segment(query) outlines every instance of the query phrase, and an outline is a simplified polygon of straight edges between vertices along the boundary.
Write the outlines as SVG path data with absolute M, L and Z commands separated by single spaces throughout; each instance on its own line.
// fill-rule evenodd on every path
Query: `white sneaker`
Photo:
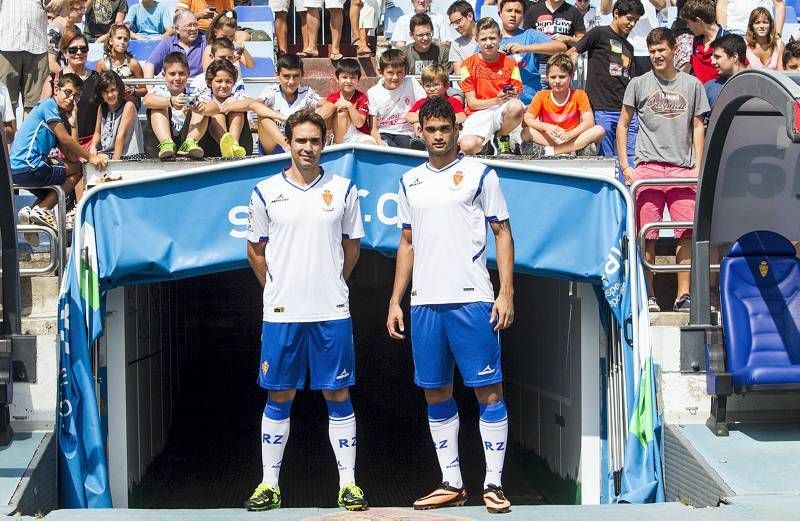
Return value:
M 65 230 L 69 231 L 73 230 L 74 226 L 75 216 L 77 207 L 73 206 L 71 210 L 66 213 L 65 218 Z
M 36 206 L 31 208 L 29 214 L 29 218 L 31 223 L 48 227 L 57 232 L 57 225 L 52 213 L 52 211 L 41 208 L 41 207 Z
M 21 225 L 27 225 L 31 222 L 30 218 L 31 206 L 23 206 L 18 212 L 18 220 Z M 37 233 L 25 233 L 24 238 L 29 245 L 36 248 L 39 244 L 39 238 Z

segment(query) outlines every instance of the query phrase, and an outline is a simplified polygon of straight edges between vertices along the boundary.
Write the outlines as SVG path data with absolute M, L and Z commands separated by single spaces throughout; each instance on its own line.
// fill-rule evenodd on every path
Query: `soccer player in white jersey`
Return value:
M 339 469 L 338 505 L 349 510 L 364 510 L 368 506 L 363 491 L 355 484 L 356 424 L 348 388 L 355 383 L 355 357 L 346 281 L 359 257 L 360 239 L 364 234 L 357 189 L 350 180 L 323 170 L 319 164 L 326 129 L 323 119 L 312 111 L 299 111 L 288 118 L 285 128 L 293 163 L 280 173 L 258 183 L 250 197 L 247 254 L 250 265 L 264 289 L 261 360 L 258 377 L 258 385 L 270 391 L 262 419 L 261 436 L 263 479 L 245 505 L 247 510 L 260 511 L 281 507 L 281 496 L 278 480 L 290 426 L 290 410 L 296 391 L 305 387 L 306 374 L 310 371 L 310 389 L 321 390 L 327 403 L 329 415 L 329 437 Z
M 389 304 L 387 328 L 392 339 L 405 338 L 405 325 L 400 302 L 411 281 L 411 335 L 416 384 L 423 388 L 428 406 L 429 427 L 442 473 L 442 483 L 437 489 L 413 503 L 416 510 L 463 505 L 467 498 L 460 470 L 458 447 L 459 415 L 452 393 L 454 364 L 458 366 L 465 384 L 474 389 L 480 408 L 480 429 L 486 462 L 483 498 L 489 512 L 500 513 L 510 510 L 510 503 L 503 493 L 501 480 L 508 430 L 507 412 L 503 399 L 501 362 L 498 332 L 513 323 L 513 275 L 514 249 L 507 207 L 494 169 L 459 154 L 457 129 L 453 109 L 443 97 L 430 97 L 418 112 L 421 132 L 429 154 L 428 162 L 402 175 L 398 197 L 398 216 L 403 228 L 398 248 L 393 292 Z M 487 221 L 494 234 L 500 286 L 496 300 L 486 266 Z

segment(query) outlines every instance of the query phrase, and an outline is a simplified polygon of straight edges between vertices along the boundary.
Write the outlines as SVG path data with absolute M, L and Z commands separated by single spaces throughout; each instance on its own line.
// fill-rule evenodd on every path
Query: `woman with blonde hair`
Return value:
M 784 46 L 776 30 L 775 23 L 771 14 L 768 10 L 762 7 L 758 7 L 751 12 L 745 39 L 747 43 L 747 59 L 751 68 L 765 68 L 773 70 L 783 70 L 781 59 Z

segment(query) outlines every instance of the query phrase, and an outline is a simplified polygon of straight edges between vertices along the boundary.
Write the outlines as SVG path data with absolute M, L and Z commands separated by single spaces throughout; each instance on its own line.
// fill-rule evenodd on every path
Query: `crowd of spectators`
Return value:
M 419 149 L 417 110 L 427 96 L 445 96 L 455 109 L 461 127 L 459 145 L 464 154 L 519 154 L 529 157 L 601 155 L 618 159 L 622 177 L 630 183 L 643 178 L 697 176 L 707 117 L 726 81 L 745 68 L 800 69 L 800 44 L 781 40 L 786 13 L 783 0 L 677 0 L 678 18 L 669 29 L 663 25 L 672 0 L 603 0 L 591 6 L 588 0 L 559 0 L 499 0 L 493 17 L 479 18 L 469 0 L 455 0 L 443 14 L 431 11 L 431 0 L 412 0 L 413 10 L 398 18 L 390 38 L 393 48 L 379 54 L 379 82 L 364 93 L 357 88 L 362 71 L 357 60 L 342 57 L 343 0 L 269 0 L 275 19 L 276 83 L 268 84 L 257 98 L 247 95 L 241 69 L 255 67 L 246 45 L 252 34 L 239 26 L 234 5 L 250 5 L 247 0 L 177 0 L 175 12 L 154 0 L 49 0 L 0 0 L 0 106 L 15 184 L 34 188 L 59 183 L 80 198 L 80 161 L 88 161 L 103 170 L 109 159 L 139 157 L 146 152 L 140 113 L 157 139 L 156 157 L 240 157 L 254 153 L 271 154 L 287 150 L 283 124 L 292 113 L 305 109 L 315 110 L 327 121 L 331 141 Z M 636 195 L 639 225 L 661 219 L 665 205 L 673 218 L 692 220 L 695 191 L 691 187 L 647 188 Z M 323 9 L 329 10 L 330 42 L 328 54 L 335 64 L 335 92 L 325 99 L 304 82 L 303 58 L 318 56 L 317 35 Z M 358 57 L 372 55 L 368 34 L 377 27 L 381 6 L 373 0 L 353 0 L 350 5 L 351 39 Z M 20 213 L 21 220 L 53 225 L 53 197 L 40 191 L 38 202 Z M 301 52 L 288 53 L 287 16 L 291 7 L 301 15 Z M 127 48 L 131 40 L 159 40 L 150 56 L 133 56 Z M 689 308 L 688 276 L 680 276 L 674 308 L 683 311 Z M 678 262 L 689 262 L 688 230 L 678 230 Z M 166 83 L 149 87 L 123 84 L 122 79 L 161 77 Z M 86 64 L 91 43 L 103 45 L 103 56 L 91 70 Z M 585 56 L 585 78 L 575 79 L 578 56 Z M 14 114 L 20 101 L 26 117 L 17 130 Z M 653 257 L 655 242 L 649 239 L 645 255 Z M 650 309 L 659 307 L 651 294 Z

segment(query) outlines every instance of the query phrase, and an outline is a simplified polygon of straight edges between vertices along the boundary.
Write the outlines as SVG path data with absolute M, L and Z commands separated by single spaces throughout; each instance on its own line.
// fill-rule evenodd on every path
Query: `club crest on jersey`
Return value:
M 333 209 L 332 205 L 333 199 L 333 193 L 329 190 L 325 190 L 322 194 L 322 198 L 325 205 L 323 208 L 324 211 L 332 211 Z
M 762 278 L 765 278 L 769 270 L 768 262 L 766 260 L 762 260 L 759 265 L 759 271 Z
M 452 184 L 451 188 L 455 190 L 459 189 L 464 176 L 462 171 L 456 171 L 452 176 Z
M 263 375 L 266 376 L 267 373 L 269 368 L 269 365 L 267 361 L 263 361 L 261 369 Z

